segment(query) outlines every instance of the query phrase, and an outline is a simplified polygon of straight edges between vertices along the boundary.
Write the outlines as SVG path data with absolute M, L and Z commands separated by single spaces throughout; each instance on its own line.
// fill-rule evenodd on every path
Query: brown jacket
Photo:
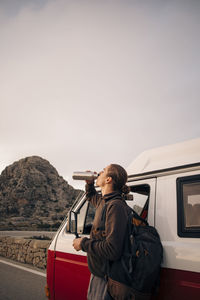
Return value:
M 86 192 L 87 200 L 91 202 L 96 209 L 95 216 L 89 240 L 88 238 L 84 238 L 81 245 L 83 251 L 87 252 L 88 262 L 88 266 L 92 274 L 93 274 L 99 277 L 104 277 L 106 274 L 106 268 L 108 260 L 111 261 L 118 260 L 122 253 L 124 238 L 127 225 L 128 218 L 128 208 L 125 202 L 122 198 L 120 192 L 115 192 L 102 196 L 96 192 L 93 184 L 91 185 L 86 185 Z M 106 202 L 108 203 L 106 211 L 105 230 L 101 230 L 102 220 L 101 222 L 102 212 L 102 208 Z

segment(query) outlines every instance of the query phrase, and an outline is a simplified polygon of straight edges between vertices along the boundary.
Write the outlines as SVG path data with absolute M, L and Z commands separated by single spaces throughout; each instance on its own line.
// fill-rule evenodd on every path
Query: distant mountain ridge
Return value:
M 0 175 L 0 230 L 12 229 L 16 230 L 21 229 L 52 229 L 58 227 L 61 222 L 67 213 L 71 205 L 81 191 L 73 188 L 60 176 L 55 168 L 46 160 L 38 156 L 30 156 L 22 159 L 5 168 Z

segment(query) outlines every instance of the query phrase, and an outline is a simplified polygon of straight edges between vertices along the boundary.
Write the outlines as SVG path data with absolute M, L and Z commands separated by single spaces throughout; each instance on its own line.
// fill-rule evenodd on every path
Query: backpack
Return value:
M 132 288 L 136 291 L 144 293 L 154 293 L 157 287 L 159 282 L 160 268 L 162 260 L 163 254 L 163 249 L 158 232 L 155 228 L 151 226 L 132 209 L 130 208 L 128 216 L 128 220 L 126 234 L 124 240 L 123 252 L 121 258 L 116 261 L 108 261 L 107 270 L 107 276 L 113 280 L 124 284 Z M 102 222 L 105 230 L 105 224 L 107 204 L 105 204 L 102 210 Z

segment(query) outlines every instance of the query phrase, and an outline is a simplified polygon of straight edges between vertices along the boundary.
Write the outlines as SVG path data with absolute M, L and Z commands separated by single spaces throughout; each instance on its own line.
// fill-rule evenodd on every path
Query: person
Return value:
M 111 281 L 107 277 L 107 271 L 108 263 L 119 259 L 122 255 L 124 238 L 128 220 L 128 206 L 127 206 L 123 196 L 129 193 L 129 188 L 126 184 L 127 180 L 127 173 L 124 168 L 117 164 L 110 164 L 100 172 L 98 178 L 97 176 L 96 184 L 101 190 L 101 194 L 97 193 L 94 185 L 94 181 L 86 181 L 86 198 L 96 209 L 95 217 L 89 238 L 85 237 L 78 238 L 73 241 L 73 245 L 77 252 L 81 250 L 87 252 L 88 266 L 91 273 L 90 283 L 88 289 L 88 300 L 104 300 L 113 299 L 118 300 L 135 299 L 131 289 L 125 285 Z M 107 202 L 106 214 L 104 228 L 102 228 L 102 210 L 105 204 Z

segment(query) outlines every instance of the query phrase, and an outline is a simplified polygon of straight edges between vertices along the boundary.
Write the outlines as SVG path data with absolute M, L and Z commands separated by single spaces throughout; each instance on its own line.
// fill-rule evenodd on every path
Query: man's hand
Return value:
M 80 251 L 81 249 L 81 243 L 83 239 L 83 237 L 79 238 L 77 238 L 73 240 L 73 246 L 75 250 Z

